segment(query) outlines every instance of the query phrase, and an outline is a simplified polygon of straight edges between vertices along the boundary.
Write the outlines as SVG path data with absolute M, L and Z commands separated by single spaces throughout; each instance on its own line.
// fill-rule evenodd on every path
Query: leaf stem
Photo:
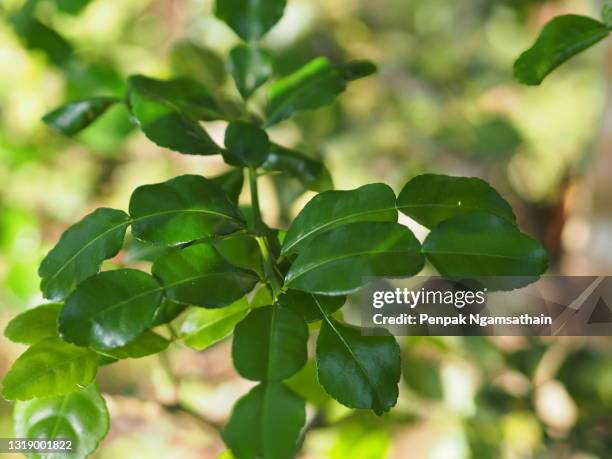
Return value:
M 257 173 L 255 168 L 249 166 L 248 171 L 250 188 L 251 196 L 251 203 L 253 212 L 255 231 L 261 235 L 265 234 L 265 226 L 262 219 L 260 207 L 259 202 L 259 198 L 257 182 Z

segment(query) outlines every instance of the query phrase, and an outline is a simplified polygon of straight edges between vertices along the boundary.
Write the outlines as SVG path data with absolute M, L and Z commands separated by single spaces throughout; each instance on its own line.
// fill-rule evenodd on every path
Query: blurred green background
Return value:
M 354 83 L 338 104 L 275 127 L 271 137 L 286 146 L 298 146 L 326 160 L 337 188 L 352 188 L 374 181 L 388 182 L 396 191 L 415 174 L 430 172 L 486 177 L 512 204 L 523 227 L 544 242 L 552 257 L 551 272 L 567 274 L 610 274 L 612 270 L 612 213 L 610 101 L 612 51 L 607 43 L 596 47 L 555 72 L 540 88 L 521 87 L 512 80 L 512 61 L 532 43 L 543 24 L 559 13 L 598 14 L 599 1 L 486 0 L 289 0 L 286 16 L 266 40 L 266 46 L 277 58 L 277 72 L 288 73 L 320 54 L 336 61 L 365 57 L 380 64 L 379 75 Z M 215 88 L 222 84 L 235 93 L 222 57 L 237 41 L 231 31 L 211 15 L 211 0 L 0 0 L 0 169 L 0 329 L 16 313 L 39 303 L 37 264 L 66 227 L 100 205 L 125 209 L 132 189 L 188 172 L 213 176 L 223 171 L 221 159 L 184 156 L 157 148 L 132 128 L 123 107 L 117 106 L 74 141 L 53 134 L 39 121 L 43 114 L 64 101 L 92 95 L 122 95 L 126 76 L 137 72 L 159 77 L 188 74 Z M 316 388 L 312 361 L 293 384 L 309 401 L 309 432 L 299 454 L 304 458 L 372 459 L 539 458 L 612 458 L 612 340 L 608 338 L 410 338 L 402 339 L 404 369 L 398 406 L 382 418 L 342 407 Z M 98 379 L 112 415 L 112 429 L 95 458 L 214 458 L 224 450 L 218 431 L 235 400 L 251 386 L 232 371 L 229 340 L 200 353 L 178 345 L 161 357 L 125 361 L 102 370 Z M 268 223 L 282 228 L 312 195 L 292 183 L 269 177 L 263 184 L 263 212 Z M 0 378 L 23 348 L 0 337 Z M 18 11 L 33 7 L 39 21 L 38 40 L 20 27 Z M 0 437 L 11 435 L 11 405 L 0 400 Z M 208 131 L 219 138 L 224 126 L 212 124 Z M 125 257 L 111 261 L 115 266 L 130 261 Z

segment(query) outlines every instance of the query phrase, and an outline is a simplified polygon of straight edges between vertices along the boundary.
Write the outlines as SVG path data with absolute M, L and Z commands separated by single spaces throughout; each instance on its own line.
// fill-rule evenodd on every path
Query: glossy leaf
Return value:
M 122 269 L 103 272 L 84 280 L 67 299 L 59 319 L 59 333 L 65 341 L 79 345 L 105 350 L 122 347 L 129 343 L 151 326 L 155 313 L 161 302 L 162 288 L 153 277 L 141 271 L 130 269 Z
M 252 271 L 231 265 L 213 246 L 207 243 L 193 245 L 183 249 L 177 249 L 160 258 L 154 263 L 152 272 L 160 281 L 164 287 L 165 294 L 168 299 L 180 303 L 210 308 L 217 308 L 226 306 L 236 301 L 252 290 L 258 280 L 258 276 Z
M 96 449 L 101 440 L 108 434 L 110 420 L 106 405 L 94 384 L 64 395 L 41 398 L 15 403 L 14 420 L 15 435 L 20 438 L 47 440 L 60 439 L 70 439 L 74 440 L 72 452 L 50 454 L 41 456 L 36 455 L 32 457 L 71 459 L 85 458 Z
M 329 296 L 315 295 L 297 290 L 288 290 L 278 297 L 278 301 L 280 305 L 296 312 L 302 316 L 306 322 L 310 323 L 322 320 L 324 316 L 321 310 L 323 310 L 325 314 L 330 316 L 342 307 L 346 300 L 346 296 Z
M 27 350 L 16 360 L 8 373 L 4 376 L 2 395 L 6 400 L 27 400 L 37 397 L 46 397 L 65 394 L 73 391 L 92 382 L 96 375 L 98 364 L 98 357 L 95 352 L 87 348 L 74 346 L 64 342 L 57 338 L 48 338 L 36 343 Z
M 317 341 L 316 354 L 319 381 L 326 391 L 339 402 L 351 408 L 372 409 L 376 414 L 381 415 L 395 405 L 398 395 L 398 385 L 401 371 L 400 350 L 395 338 L 389 335 L 379 336 L 362 336 L 360 329 L 337 321 L 329 317 L 323 324 Z
M 239 197 L 243 189 L 244 179 L 244 173 L 242 169 L 237 168 L 219 176 L 214 177 L 209 180 L 220 186 L 224 190 L 231 202 L 238 205 Z
M 183 175 L 162 183 L 141 186 L 135 190 L 130 199 L 130 214 L 133 219 L 132 232 L 136 238 L 160 244 L 175 245 L 214 235 L 233 233 L 245 224 L 236 204 L 232 203 L 223 190 L 216 184 L 200 176 L 192 175 Z
M 212 310 L 197 308 L 191 309 L 186 315 L 180 330 L 180 338 L 189 346 L 197 350 L 204 350 L 219 341 L 227 337 L 233 332 L 234 328 L 249 312 L 249 304 L 245 296 L 231 305 L 226 307 Z
M 264 162 L 261 167 L 268 171 L 280 172 L 296 178 L 307 188 L 314 191 L 326 191 L 332 189 L 333 185 L 331 177 L 328 171 L 322 162 L 306 156 L 296 151 L 271 143 L 270 149 Z
M 215 13 L 217 17 L 226 23 L 243 39 L 249 42 L 258 40 L 262 37 L 279 21 L 283 14 L 286 2 L 286 0 L 217 0 L 215 3 Z
M 260 249 L 256 239 L 249 235 L 243 234 L 239 234 L 213 240 L 211 242 L 220 254 L 229 261 L 233 265 L 251 270 L 263 277 L 262 259 Z
M 230 71 L 233 77 L 235 84 L 244 100 L 248 100 L 254 92 L 272 76 L 272 59 L 270 55 L 258 47 L 251 45 L 238 45 L 230 51 Z
M 583 51 L 608 36 L 610 30 L 602 23 L 589 17 L 577 15 L 565 15 L 556 17 L 545 25 L 533 46 L 522 54 L 514 64 L 514 75 L 517 80 L 526 85 L 539 85 L 547 75 L 560 65 L 575 55 Z
M 136 359 L 159 353 L 165 350 L 168 346 L 170 344 L 168 340 L 158 334 L 151 331 L 147 330 L 132 341 L 126 345 L 118 348 L 104 351 L 100 351 L 105 355 L 117 359 L 126 359 L 131 358 Z
M 377 183 L 363 186 L 354 190 L 344 191 L 329 191 L 321 193 L 311 199 L 295 219 L 288 230 L 282 246 L 282 253 L 286 255 L 298 252 L 311 240 L 320 234 L 348 223 L 362 221 L 378 221 L 397 222 L 397 214 L 395 203 L 396 199 L 392 189 L 384 184 Z
M 259 167 L 265 160 L 268 154 L 270 147 L 268 136 L 265 131 L 254 125 L 243 121 L 232 121 L 228 126 L 225 133 L 225 145 L 231 158 L 240 165 L 250 167 Z
M 171 301 L 167 299 L 163 299 L 161 304 L 155 313 L 152 325 L 153 327 L 169 323 L 171 322 L 184 312 L 187 307 L 187 305 L 182 304 Z
M 97 120 L 100 116 L 104 114 L 108 108 L 119 100 L 111 97 L 96 97 L 72 102 L 62 106 L 48 113 L 43 117 L 43 121 L 53 130 L 61 134 L 68 136 L 74 135 L 81 131 Z
M 457 216 L 442 223 L 429 234 L 423 245 L 423 253 L 441 275 L 451 277 L 510 276 L 519 276 L 512 288 L 525 283 L 527 279 L 545 272 L 548 264 L 546 252 L 538 241 L 523 233 L 514 225 L 506 220 L 495 215 L 482 212 L 475 212 Z
M 275 306 L 269 306 L 252 310 L 247 317 L 236 326 L 233 339 L 232 354 L 234 365 L 239 374 L 248 379 L 259 381 L 283 380 L 296 373 L 307 362 L 307 350 L 308 330 L 304 319 L 298 314 L 288 309 Z
M 28 310 L 20 314 L 11 320 L 5 328 L 4 334 L 10 341 L 26 344 L 34 344 L 43 339 L 57 336 L 58 317 L 62 307 L 62 303 L 49 303 Z
M 229 421 L 222 433 L 223 439 L 230 448 L 235 456 L 240 459 L 254 459 L 258 458 L 275 459 L 289 459 L 294 458 L 300 431 L 305 421 L 305 402 L 283 384 L 279 382 L 273 381 L 257 385 L 245 396 L 238 401 L 233 410 Z
M 509 204 L 486 182 L 478 178 L 455 177 L 443 175 L 425 174 L 414 178 L 407 183 L 399 195 L 397 201 L 397 209 L 427 228 L 432 229 L 445 220 L 454 216 L 476 211 L 485 211 L 506 219 L 510 222 L 515 223 L 515 217 Z
M 98 272 L 103 261 L 116 255 L 122 246 L 126 229 L 130 222 L 128 215 L 122 211 L 108 208 L 100 208 L 73 225 L 64 232 L 56 246 L 49 252 L 40 265 L 39 274 L 41 278 L 41 290 L 46 298 L 59 300 L 65 298 L 79 282 Z
M 333 295 L 343 295 L 359 289 L 372 276 L 409 276 L 417 274 L 423 267 L 424 262 L 419 241 L 414 236 L 409 229 L 399 224 L 390 222 L 356 222 L 335 229 L 317 236 L 295 260 L 285 278 L 286 285 L 290 288 L 316 294 Z
M 332 103 L 346 88 L 346 81 L 334 68 L 326 58 L 316 58 L 294 73 L 275 82 L 268 90 L 267 125 L 271 126 L 301 111 L 319 108 Z

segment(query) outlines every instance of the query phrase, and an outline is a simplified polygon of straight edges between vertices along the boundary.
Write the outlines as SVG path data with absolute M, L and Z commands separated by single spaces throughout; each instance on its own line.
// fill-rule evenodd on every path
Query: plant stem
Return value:
M 265 226 L 262 219 L 260 207 L 259 202 L 259 198 L 257 182 L 257 173 L 255 168 L 251 167 L 248 170 L 250 188 L 251 196 L 251 203 L 253 211 L 254 222 L 255 230 L 259 235 L 265 235 Z

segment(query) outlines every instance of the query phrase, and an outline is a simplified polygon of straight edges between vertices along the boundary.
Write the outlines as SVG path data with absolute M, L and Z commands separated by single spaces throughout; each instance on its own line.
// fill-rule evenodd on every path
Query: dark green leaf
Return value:
M 225 145 L 228 150 L 228 153 L 238 164 L 250 167 L 259 167 L 265 160 L 270 149 L 270 145 L 268 137 L 265 131 L 254 125 L 243 121 L 232 121 L 228 126 L 225 135 Z
M 45 115 L 43 120 L 50 128 L 59 133 L 69 136 L 76 134 L 87 127 L 99 118 L 112 105 L 119 100 L 111 97 L 96 97 L 72 102 L 62 106 Z
M 332 189 L 333 185 L 330 174 L 322 162 L 308 157 L 296 151 L 271 143 L 269 151 L 265 161 L 261 167 L 267 171 L 271 171 L 285 173 L 299 180 L 308 189 L 321 192 Z
M 407 183 L 399 195 L 397 201 L 397 208 L 403 213 L 429 229 L 433 229 L 441 222 L 454 216 L 476 211 L 485 211 L 506 219 L 511 222 L 515 223 L 515 217 L 509 204 L 486 182 L 478 178 L 455 177 L 443 175 L 425 174 L 416 177 Z
M 522 54 L 514 64 L 514 75 L 517 80 L 526 85 L 539 85 L 547 75 L 560 65 L 575 55 L 583 51 L 608 36 L 609 30 L 603 23 L 588 17 L 577 15 L 565 15 L 556 17 L 545 25 L 533 46 Z
M 397 222 L 397 214 L 395 203 L 396 199 L 392 189 L 386 185 L 378 183 L 366 185 L 354 190 L 344 191 L 326 191 L 315 196 L 304 208 L 295 219 L 291 225 L 283 242 L 282 253 L 286 255 L 298 252 L 315 236 L 348 223 L 360 221 L 380 221 Z
M 20 314 L 9 322 L 5 329 L 4 334 L 10 341 L 27 344 L 33 344 L 46 338 L 57 336 L 57 325 L 59 313 L 62 307 L 62 303 L 51 303 L 42 305 L 26 311 Z
M 275 306 L 269 306 L 252 310 L 247 317 L 236 326 L 233 339 L 232 354 L 234 365 L 239 374 L 248 379 L 259 381 L 283 380 L 296 373 L 307 362 L 307 352 L 308 328 L 303 318 L 298 314 L 288 309 Z
M 423 267 L 424 259 L 420 251 L 421 247 L 419 242 L 408 228 L 396 223 L 388 222 L 356 222 L 335 229 L 317 236 L 295 260 L 285 278 L 286 285 L 291 288 L 317 294 L 330 295 L 343 295 L 357 290 L 372 276 L 409 276 L 417 274 Z
M 362 336 L 360 329 L 329 318 L 323 324 L 317 341 L 316 356 L 319 381 L 328 393 L 339 402 L 351 408 L 372 409 L 376 414 L 381 415 L 395 405 L 398 395 L 398 386 L 401 370 L 400 352 L 398 344 L 392 336 Z
M 55 0 L 59 10 L 72 15 L 76 15 L 83 11 L 91 2 L 91 0 Z
M 336 66 L 336 68 L 341 77 L 347 81 L 351 81 L 369 76 L 376 73 L 377 69 L 376 65 L 370 61 L 364 60 L 357 60 L 344 63 Z
M 207 348 L 230 335 L 237 323 L 246 317 L 249 311 L 249 304 L 245 296 L 231 305 L 226 307 L 212 310 L 197 308 L 191 309 L 187 314 L 180 330 L 180 338 L 189 346 L 197 350 L 203 350 Z
M 215 3 L 215 15 L 230 26 L 240 37 L 246 41 L 250 42 L 258 40 L 262 37 L 279 21 L 283 14 L 286 2 L 286 0 L 217 0 Z
M 326 58 L 316 58 L 294 73 L 274 83 L 268 91 L 267 122 L 268 127 L 292 116 L 297 112 L 319 108 L 332 103 L 346 88 L 346 82 Z
M 244 180 L 244 174 L 243 169 L 237 168 L 219 176 L 211 178 L 210 180 L 221 187 L 226 193 L 229 198 L 234 204 L 238 204 L 239 198 L 243 188 Z
M 280 382 L 270 381 L 256 386 L 245 396 L 237 402 L 232 412 L 231 417 L 222 434 L 224 440 L 238 459 L 254 459 L 258 458 L 275 459 L 289 459 L 294 458 L 300 431 L 305 421 L 305 402 Z
M 34 17 L 33 17 L 25 7 L 22 11 L 12 18 L 12 23 L 20 39 L 26 48 L 41 50 L 54 65 L 59 66 L 64 66 L 69 60 L 73 53 L 73 48 L 64 38 L 53 29 L 44 24 Z
M 70 452 L 45 455 L 28 455 L 32 458 L 42 458 L 75 459 L 88 457 L 96 448 L 109 431 L 109 415 L 104 400 L 93 383 L 76 391 L 65 395 L 41 398 L 23 402 L 19 402 L 15 405 L 14 418 L 15 435 L 22 438 L 45 440 L 62 439 L 74 439 L 73 448 Z
M 123 211 L 107 208 L 100 208 L 87 216 L 64 232 L 56 246 L 49 252 L 40 265 L 39 274 L 42 279 L 41 284 L 41 289 L 45 297 L 51 299 L 63 299 L 70 293 L 79 282 L 98 272 L 101 264 L 104 260 L 115 256 L 121 248 L 126 229 L 130 222 L 129 217 Z
M 442 223 L 429 234 L 423 245 L 423 253 L 441 275 L 451 277 L 510 276 L 519 276 L 514 281 L 508 280 L 507 288 L 515 288 L 528 282 L 546 271 L 548 262 L 546 252 L 538 241 L 521 232 L 516 226 L 506 220 L 495 215 L 482 212 L 475 212 L 467 214 L 459 215 Z
M 177 75 L 187 75 L 208 86 L 213 88 L 222 86 L 227 77 L 224 60 L 215 52 L 211 49 L 202 47 L 187 41 L 183 41 L 176 44 L 173 48 L 171 54 L 171 63 L 174 70 Z
M 161 302 L 162 288 L 154 278 L 141 271 L 130 269 L 123 269 L 103 272 L 84 280 L 67 299 L 59 319 L 59 331 L 63 340 L 82 346 L 90 346 L 94 348 L 106 350 L 125 346 L 151 326 L 155 313 Z
M 47 397 L 69 393 L 92 382 L 96 375 L 98 364 L 98 357 L 96 353 L 88 348 L 78 347 L 64 342 L 57 338 L 47 338 L 33 345 L 18 358 L 4 378 L 2 396 L 8 400 L 26 400 L 37 397 Z
M 315 295 L 297 290 L 288 290 L 278 297 L 278 301 L 280 305 L 296 312 L 302 316 L 306 322 L 310 323 L 319 321 L 324 318 L 321 309 L 325 312 L 325 315 L 331 315 L 342 307 L 346 300 L 346 296 L 329 296 Z
M 269 54 L 256 46 L 248 45 L 239 45 L 230 51 L 230 69 L 237 87 L 244 100 L 246 100 L 264 83 L 269 79 L 272 74 L 272 59 Z
M 184 175 L 159 184 L 147 185 L 137 188 L 131 196 L 129 208 L 133 221 L 132 232 L 136 238 L 160 244 L 175 245 L 192 241 L 214 235 L 221 235 L 231 233 L 243 227 L 244 222 L 239 210 L 218 185 L 200 176 L 192 175 Z
M 153 327 L 169 323 L 179 316 L 187 307 L 187 305 L 180 304 L 169 300 L 168 299 L 164 299 L 155 314 L 152 325 Z
M 263 277 L 262 259 L 259 246 L 255 238 L 249 235 L 239 234 L 220 239 L 216 239 L 211 242 L 221 255 L 229 261 L 233 265 L 251 270 Z
M 154 263 L 152 272 L 162 283 L 167 298 L 180 303 L 210 308 L 218 308 L 231 304 L 252 290 L 258 280 L 257 275 L 252 271 L 231 265 L 213 246 L 207 243 L 193 245 L 183 249 L 177 249 L 160 258 Z
M 103 351 L 102 354 L 116 359 L 126 359 L 131 358 L 136 359 L 159 353 L 165 350 L 169 346 L 169 341 L 161 336 L 149 330 L 147 330 L 128 344 L 119 348 Z
M 157 244 L 130 237 L 124 246 L 123 255 L 123 262 L 126 264 L 145 261 L 149 262 L 153 262 L 162 255 L 168 252 L 171 248 L 165 245 Z

